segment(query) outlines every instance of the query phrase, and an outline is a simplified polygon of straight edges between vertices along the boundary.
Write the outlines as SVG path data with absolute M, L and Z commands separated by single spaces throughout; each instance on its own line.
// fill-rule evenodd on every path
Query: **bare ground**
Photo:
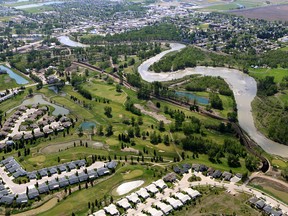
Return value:
M 171 122 L 171 121 L 167 119 L 164 115 L 156 113 L 157 112 L 149 111 L 145 110 L 145 109 L 142 105 L 138 104 L 134 104 L 135 107 L 141 110 L 141 114 L 142 113 L 146 115 L 148 115 L 154 118 L 158 121 L 163 121 L 165 125 L 166 124 L 170 124 Z

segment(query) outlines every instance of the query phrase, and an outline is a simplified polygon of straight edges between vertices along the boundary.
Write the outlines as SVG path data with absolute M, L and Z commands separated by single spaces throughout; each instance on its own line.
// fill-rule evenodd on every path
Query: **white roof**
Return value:
M 141 197 L 145 199 L 149 197 L 150 197 L 150 196 L 146 189 L 145 188 L 141 188 L 141 189 L 135 192 Z
M 174 199 L 174 198 L 169 197 L 165 199 L 172 207 L 176 209 L 177 208 L 183 206 L 183 203 L 179 200 Z
M 154 183 L 157 187 L 163 189 L 167 187 L 167 186 L 163 180 L 161 179 L 160 179 L 155 182 Z
M 186 203 L 187 201 L 191 199 L 189 196 L 180 192 L 176 192 L 178 193 L 175 193 L 175 196 L 180 200 L 181 200 L 182 203 Z
M 197 198 L 195 197 L 202 195 L 196 190 L 194 190 L 190 188 L 185 188 L 181 190 L 185 192 L 192 198 Z
M 110 204 L 108 207 L 104 207 L 105 212 L 112 215 L 118 215 L 119 213 L 119 212 L 114 204 Z
M 136 203 L 140 202 L 140 199 L 139 199 L 137 194 L 135 193 L 133 193 L 128 196 L 125 197 L 130 201 L 134 203 Z
M 153 193 L 157 193 L 158 191 L 158 190 L 154 184 L 151 184 L 146 187 L 147 191 Z
M 131 208 L 131 206 L 127 199 L 125 198 L 121 199 L 121 200 L 117 202 L 117 206 L 118 205 L 123 208 L 126 209 Z
M 150 216 L 162 216 L 163 214 L 161 211 L 151 207 L 150 206 L 147 210 L 148 213 L 152 215 Z
M 102 209 L 98 211 L 94 213 L 93 212 L 93 216 L 106 216 L 105 211 Z
M 168 214 L 171 210 L 172 212 L 173 208 L 171 206 L 159 201 L 158 203 L 157 201 L 156 205 L 155 203 L 156 207 L 160 208 L 163 213 Z

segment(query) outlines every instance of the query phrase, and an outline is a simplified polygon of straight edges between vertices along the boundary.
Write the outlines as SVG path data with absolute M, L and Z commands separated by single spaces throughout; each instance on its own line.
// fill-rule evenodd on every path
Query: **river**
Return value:
M 199 74 L 206 76 L 219 76 L 223 78 L 228 84 L 233 91 L 237 105 L 238 113 L 238 120 L 240 125 L 259 146 L 265 151 L 270 154 L 277 155 L 288 159 L 288 146 L 280 144 L 269 139 L 259 132 L 255 126 L 252 111 L 251 103 L 255 97 L 257 92 L 257 84 L 254 78 L 250 77 L 249 75 L 245 74 L 238 70 L 221 67 L 214 68 L 210 67 L 198 66 L 194 68 L 188 68 L 184 70 L 180 70 L 175 72 L 163 73 L 155 73 L 148 70 L 148 69 L 153 63 L 158 61 L 169 52 L 177 51 L 183 49 L 186 45 L 175 43 L 170 43 L 171 49 L 163 52 L 149 59 L 144 62 L 138 67 L 138 71 L 141 76 L 143 80 L 150 82 L 157 81 L 167 81 L 181 78 L 188 75 Z

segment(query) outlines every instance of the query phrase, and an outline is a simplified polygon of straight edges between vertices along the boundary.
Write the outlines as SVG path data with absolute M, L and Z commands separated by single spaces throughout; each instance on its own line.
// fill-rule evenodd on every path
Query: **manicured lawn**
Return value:
M 267 76 L 274 76 L 274 81 L 278 83 L 279 82 L 284 78 L 282 77 L 288 76 L 288 69 L 276 68 L 278 69 L 265 69 L 267 68 L 251 69 L 250 67 L 249 71 L 249 75 L 257 79 L 262 79 L 266 77 Z
M 152 169 L 147 170 L 145 166 L 137 165 L 134 166 L 128 165 L 118 169 L 116 173 L 112 176 L 104 181 L 95 185 L 87 190 L 83 189 L 74 193 L 65 199 L 60 202 L 54 207 L 48 211 L 38 215 L 41 216 L 46 216 L 54 215 L 61 216 L 68 215 L 70 216 L 73 212 L 77 215 L 87 215 L 88 211 L 88 207 L 87 202 L 95 202 L 95 199 L 99 200 L 103 200 L 105 194 L 107 197 L 111 196 L 112 189 L 124 181 L 121 173 L 128 171 L 126 170 L 140 169 L 144 172 L 141 178 L 147 184 L 159 178 L 158 176 L 154 177 L 153 176 L 154 171 L 150 170 Z M 94 209 L 97 211 L 97 208 Z M 106 199 L 109 200 L 111 199 Z
M 4 74 L 0 75 L 0 91 L 12 88 L 19 87 L 19 86 L 14 79 L 10 78 L 11 77 L 7 74 Z
M 127 180 L 130 179 L 131 179 L 142 176 L 143 175 L 143 171 L 141 170 L 134 170 L 132 171 L 127 173 L 123 173 L 123 179 Z

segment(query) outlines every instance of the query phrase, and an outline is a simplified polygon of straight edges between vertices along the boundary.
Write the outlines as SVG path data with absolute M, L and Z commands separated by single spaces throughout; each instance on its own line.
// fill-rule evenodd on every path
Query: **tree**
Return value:
M 113 135 L 113 127 L 110 123 L 106 128 L 106 136 L 110 136 Z
M 118 92 L 122 92 L 122 88 L 120 84 L 117 84 L 116 87 L 116 91 Z
M 245 165 L 248 170 L 252 172 L 253 171 L 257 170 L 259 163 L 259 162 L 258 158 L 255 157 L 251 155 L 248 155 L 245 159 Z
M 229 154 L 227 160 L 229 167 L 235 167 L 233 168 L 240 167 L 241 167 L 240 160 L 239 162 L 239 157 L 235 155 L 231 154 Z
M 281 174 L 288 182 L 288 167 L 286 167 L 282 170 Z
M 112 108 L 109 106 L 105 106 L 104 109 L 105 112 L 103 113 L 109 118 L 113 117 L 112 116 L 111 111 L 112 113 Z
M 103 126 L 101 125 L 99 125 L 97 129 L 97 134 L 98 136 L 102 136 L 103 134 Z
M 163 121 L 160 121 L 159 124 L 159 131 L 163 132 L 164 130 L 165 132 L 165 126 Z
M 30 88 L 28 90 L 29 95 L 31 96 L 33 94 L 33 90 L 34 89 Z

